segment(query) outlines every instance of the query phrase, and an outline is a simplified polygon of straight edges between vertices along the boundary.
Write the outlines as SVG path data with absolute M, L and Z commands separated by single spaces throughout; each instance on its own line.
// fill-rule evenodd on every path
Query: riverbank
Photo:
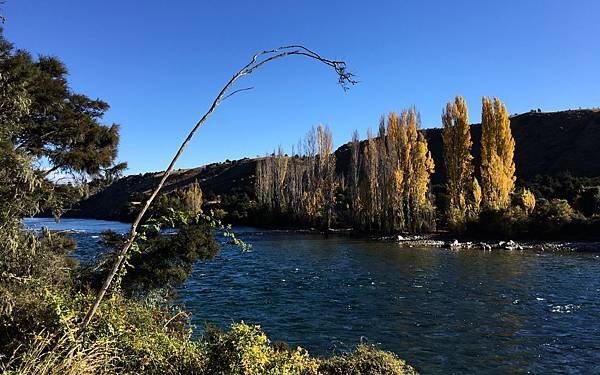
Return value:
M 424 236 L 403 236 L 399 235 L 388 239 L 392 239 L 404 246 L 409 247 L 427 247 L 448 248 L 454 250 L 463 250 L 468 249 L 489 251 L 498 250 L 507 250 L 511 251 L 518 250 L 564 251 L 581 251 L 600 252 L 600 242 L 594 241 L 581 241 L 577 242 L 563 241 L 538 241 L 534 240 L 522 241 L 505 240 L 495 241 L 460 241 L 456 239 L 452 239 L 442 238 L 436 235 Z
M 513 239 L 496 240 L 472 238 L 458 238 L 445 231 L 418 235 L 402 234 L 390 236 L 377 236 L 362 232 L 358 232 L 350 228 L 336 228 L 325 231 L 314 228 L 297 228 L 293 227 L 253 226 L 255 228 L 266 231 L 346 236 L 358 239 L 367 239 L 388 242 L 395 242 L 404 247 L 413 248 L 443 248 L 455 250 L 481 250 L 486 251 L 511 250 L 565 251 L 600 252 L 600 241 L 595 239 L 585 240 L 551 240 L 529 239 L 511 240 Z M 64 223 L 73 222 L 77 223 L 81 220 L 94 223 L 98 227 L 91 229 L 99 232 L 103 228 L 112 228 L 117 222 L 120 234 L 127 232 L 130 223 L 104 220 L 66 218 L 51 226 L 55 230 L 69 230 L 70 226 Z M 30 228 L 36 228 L 35 220 L 30 219 L 29 224 Z M 46 219 L 54 218 L 38 217 L 37 219 L 47 223 Z
M 372 234 L 356 231 L 351 228 L 335 228 L 326 231 L 314 228 L 271 227 L 254 227 L 259 229 L 275 232 L 281 232 L 343 236 L 347 236 L 356 239 L 366 239 L 385 242 L 395 242 L 404 247 L 413 248 L 443 248 L 455 250 L 482 250 L 486 251 L 501 250 L 528 250 L 551 251 L 573 251 L 600 252 L 600 241 L 595 239 L 574 241 L 568 240 L 554 240 L 524 239 L 520 240 L 504 239 L 458 238 L 445 231 L 417 235 L 407 234 L 402 234 L 387 236 L 377 236 Z

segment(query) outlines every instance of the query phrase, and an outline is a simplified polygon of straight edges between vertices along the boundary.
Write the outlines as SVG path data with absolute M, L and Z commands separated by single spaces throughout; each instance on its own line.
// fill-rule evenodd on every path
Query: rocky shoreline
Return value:
M 579 251 L 600 252 L 600 242 L 580 241 L 536 241 L 530 240 L 517 242 L 512 240 L 500 241 L 460 241 L 456 239 L 445 238 L 433 235 L 413 236 L 405 236 L 400 235 L 393 237 L 387 237 L 383 239 L 394 241 L 405 247 L 431 247 L 444 248 L 454 250 L 468 250 L 468 249 L 489 251 L 498 250 L 520 251 L 525 250 L 552 251 Z
M 589 252 L 600 252 L 600 241 L 596 240 L 582 240 L 578 241 L 558 240 L 479 240 L 475 239 L 469 240 L 459 240 L 451 236 L 446 232 L 417 235 L 413 235 L 371 236 L 358 234 L 350 228 L 334 229 L 327 231 L 319 230 L 315 228 L 303 229 L 292 228 L 280 229 L 268 228 L 267 230 L 296 232 L 296 233 L 319 234 L 347 235 L 379 241 L 395 242 L 404 247 L 411 248 L 439 248 L 455 250 L 480 250 L 487 251 L 506 250 L 511 251 L 534 250 L 538 251 Z

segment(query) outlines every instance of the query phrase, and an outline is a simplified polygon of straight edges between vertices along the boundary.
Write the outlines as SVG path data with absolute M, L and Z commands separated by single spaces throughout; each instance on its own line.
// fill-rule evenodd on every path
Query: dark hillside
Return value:
M 518 179 L 527 180 L 537 175 L 557 176 L 567 172 L 574 176 L 587 177 L 600 177 L 600 110 L 571 110 L 558 112 L 546 113 L 531 112 L 511 117 L 511 125 L 516 144 L 515 160 Z M 223 196 L 233 192 L 245 192 L 252 198 L 254 191 L 254 175 L 257 159 L 243 159 L 237 161 L 212 164 L 197 168 L 176 171 L 168 181 L 165 191 L 169 191 L 183 187 L 195 181 L 199 182 L 208 200 L 219 195 Z M 148 173 L 143 175 L 128 176 L 118 181 L 103 191 L 81 202 L 78 207 L 68 213 L 67 216 L 126 220 L 130 215 L 130 211 L 158 181 L 160 173 Z M 432 178 L 432 184 L 440 184 L 444 182 L 445 176 L 442 148 L 441 129 L 424 129 L 436 166 L 436 171 Z M 350 150 L 347 143 L 336 150 L 338 172 L 347 171 L 350 160 Z M 481 126 L 477 124 L 471 126 L 474 146 L 475 164 L 479 159 L 479 143 L 481 135 Z
M 126 221 L 130 219 L 131 213 L 135 208 L 151 191 L 158 183 L 162 173 L 147 173 L 142 175 L 133 175 L 122 178 L 104 190 L 80 202 L 78 206 L 66 213 L 65 217 L 81 217 L 120 220 Z M 257 159 L 242 159 L 231 162 L 217 163 L 191 169 L 181 169 L 173 172 L 163 188 L 163 192 L 168 192 L 182 188 L 197 181 L 201 185 L 205 199 L 210 199 L 215 196 L 224 195 L 232 191 L 246 192 L 253 195 L 254 175 Z
M 600 176 L 600 110 L 570 110 L 558 112 L 544 113 L 532 112 L 518 115 L 511 117 L 511 127 L 516 144 L 515 157 L 516 171 L 518 178 L 528 179 L 538 175 L 556 176 L 568 172 L 574 176 L 587 177 L 595 177 Z M 445 179 L 441 132 L 440 128 L 424 129 L 429 143 L 429 147 L 435 162 L 435 173 L 432 177 L 432 184 L 443 183 Z M 481 124 L 473 124 L 471 130 L 475 163 L 479 164 L 479 153 L 481 134 Z M 338 171 L 345 170 L 350 161 L 350 155 L 349 144 L 340 147 L 336 152 L 339 162 Z

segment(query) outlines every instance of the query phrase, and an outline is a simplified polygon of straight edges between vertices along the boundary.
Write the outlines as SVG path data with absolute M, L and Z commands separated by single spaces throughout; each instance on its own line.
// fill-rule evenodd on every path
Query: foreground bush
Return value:
M 270 343 L 268 339 L 258 326 L 251 326 L 240 323 L 232 325 L 230 332 L 223 333 L 213 330 L 208 331 L 201 343 L 202 350 L 207 360 L 204 373 L 209 374 L 307 374 L 318 374 L 319 360 L 309 356 L 307 351 L 301 348 L 293 350 L 276 350 Z
M 369 346 L 363 345 L 359 345 L 354 353 L 333 357 L 322 362 L 319 370 L 321 374 L 336 375 L 359 375 L 363 374 L 376 375 L 389 375 L 418 374 L 415 370 L 405 362 L 392 353 L 381 351 Z
M 61 374 L 68 375 L 91 374 L 102 374 L 115 373 L 120 369 L 115 365 L 116 359 L 116 351 L 112 346 L 112 342 L 98 341 L 84 348 L 81 343 L 75 342 L 66 334 L 57 339 L 49 334 L 35 336 L 28 350 L 12 357 L 8 362 L 0 366 L 0 370 L 6 375 L 20 375 L 31 374 L 42 375 Z
M 188 314 L 172 307 L 133 300 L 116 293 L 102 303 L 92 324 L 84 334 L 80 335 L 77 330 L 80 320 L 93 298 L 90 294 L 79 293 L 71 294 L 67 291 L 26 284 L 13 291 L 25 294 L 24 299 L 15 299 L 14 315 L 5 313 L 1 323 L 19 328 L 9 337 L 5 335 L 0 354 L 0 372 L 13 375 L 28 374 L 167 374 L 235 375 L 276 374 L 320 375 L 335 374 L 414 374 L 414 370 L 395 355 L 364 346 L 359 346 L 355 352 L 326 359 L 311 357 L 304 348 L 288 349 L 279 345 L 273 345 L 259 327 L 241 323 L 233 324 L 228 332 L 207 328 L 201 340 L 192 340 Z
M 44 288 L 41 293 L 28 292 L 29 301 L 12 310 L 18 315 L 12 316 L 3 316 L 3 324 L 17 328 L 10 331 L 12 335 L 4 338 L 2 353 L 6 358 L 11 358 L 5 371 L 38 366 L 37 362 L 45 362 L 49 356 L 54 363 L 61 357 L 63 362 L 72 362 L 74 353 L 96 352 L 99 346 L 110 348 L 113 354 L 106 372 L 91 371 L 86 373 L 156 373 L 165 374 L 198 373 L 203 363 L 203 356 L 198 343 L 191 340 L 191 331 L 188 326 L 188 316 L 182 312 L 172 308 L 134 301 L 117 294 L 106 300 L 101 306 L 93 323 L 83 335 L 77 331 L 81 318 L 93 300 L 93 295 L 79 293 L 72 295 L 66 292 Z M 52 332 L 50 336 L 43 332 Z M 66 371 L 48 373 L 62 373 Z M 70 339 L 65 342 L 65 337 Z

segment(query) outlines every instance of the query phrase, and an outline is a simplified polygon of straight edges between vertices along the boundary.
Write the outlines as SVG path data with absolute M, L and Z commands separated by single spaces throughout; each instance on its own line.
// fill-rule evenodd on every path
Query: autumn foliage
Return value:
M 515 142 L 510 129 L 510 122 L 505 105 L 497 98 L 493 98 L 493 104 L 489 97 L 483 97 L 482 102 L 482 128 L 481 151 L 481 168 L 483 205 L 488 209 L 497 210 L 509 208 L 510 202 L 510 196 L 514 189 L 516 179 L 515 174 L 514 154 Z
M 474 176 L 473 157 L 471 152 L 472 144 L 467 105 L 462 96 L 456 96 L 454 103 L 448 102 L 442 116 L 443 128 L 442 135 L 444 147 L 444 159 L 447 177 L 447 192 L 450 198 L 448 213 L 449 224 L 453 229 L 462 230 L 468 217 L 478 214 L 481 197 L 481 192 L 478 181 Z
M 434 170 L 434 164 L 425 138 L 420 131 L 420 116 L 414 107 L 402 112 L 400 116 L 393 112 L 380 120 L 377 136 L 368 130 L 366 143 L 362 146 L 357 132 L 354 132 L 351 144 L 351 164 L 348 173 L 336 173 L 331 130 L 321 125 L 316 129 L 311 129 L 298 148 L 301 152 L 295 157 L 286 156 L 282 149 L 259 161 L 256 176 L 256 191 L 258 204 L 270 213 L 286 216 L 296 223 L 303 223 L 328 229 L 336 222 L 336 214 L 342 213 L 354 228 L 361 231 L 391 233 L 403 231 L 416 232 L 431 230 L 435 227 L 435 218 L 430 189 L 430 177 Z

